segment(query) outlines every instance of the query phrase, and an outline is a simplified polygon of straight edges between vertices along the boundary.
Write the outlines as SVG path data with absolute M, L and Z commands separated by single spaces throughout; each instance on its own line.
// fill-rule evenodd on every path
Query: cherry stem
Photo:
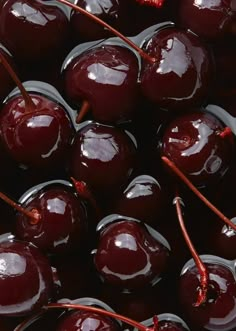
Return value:
M 188 187 L 206 206 L 210 209 L 225 223 L 235 231 L 236 231 L 236 224 L 235 224 L 228 218 L 216 207 L 195 187 L 192 183 L 182 172 L 173 162 L 166 157 L 162 155 L 162 161 L 179 177 Z
M 76 119 L 76 123 L 79 124 L 88 113 L 90 109 L 90 103 L 88 101 L 84 100 L 78 115 L 77 115 Z
M 96 16 L 90 13 L 84 9 L 72 3 L 67 0 L 56 0 L 61 3 L 62 3 L 83 14 L 105 28 L 121 39 L 132 48 L 138 52 L 141 57 L 145 60 L 149 61 L 151 63 L 155 63 L 157 60 L 146 53 L 134 43 L 133 42 L 111 26 Z
M 135 0 L 139 3 L 143 5 L 147 5 L 156 7 L 158 8 L 162 7 L 162 6 L 164 2 L 164 0 Z
M 20 91 L 25 102 L 26 107 L 31 111 L 35 110 L 36 107 L 32 99 L 19 79 L 9 63 L 4 55 L 0 52 L 0 61 L 11 77 L 16 84 Z
M 197 267 L 200 275 L 200 286 L 198 289 L 198 297 L 196 303 L 194 303 L 193 307 L 198 307 L 204 303 L 205 302 L 206 302 L 207 297 L 207 293 L 209 286 L 209 275 L 207 269 L 205 265 L 199 256 L 196 250 L 193 245 L 186 228 L 185 225 L 183 217 L 182 210 L 181 206 L 182 200 L 178 195 L 176 192 L 176 196 L 174 201 L 176 208 L 177 215 L 181 230 L 187 245 L 189 249 Z
M 81 181 L 77 181 L 75 178 L 71 177 L 71 179 L 77 192 L 82 199 L 88 200 L 96 212 L 97 216 L 99 220 L 102 218 L 102 211 L 93 195 L 85 182 Z
M 49 309 L 58 308 L 62 309 L 63 308 L 80 310 L 90 312 L 101 314 L 105 316 L 111 317 L 115 319 L 117 319 L 136 328 L 141 331 L 158 331 L 156 328 L 157 319 L 158 319 L 156 315 L 154 318 L 154 326 L 152 327 L 147 327 L 142 324 L 122 315 L 109 311 L 99 308 L 91 306 L 86 306 L 78 304 L 55 303 L 54 303 L 49 303 L 48 305 L 43 308 Z M 20 331 L 19 329 L 16 331 Z
M 0 192 L 0 199 L 1 199 L 5 202 L 11 206 L 19 212 L 23 214 L 29 218 L 30 220 L 30 224 L 32 224 L 33 225 L 38 223 L 40 219 L 40 215 L 38 211 L 36 209 L 32 209 L 31 211 L 25 209 L 19 204 L 14 201 L 5 195 L 4 193 Z

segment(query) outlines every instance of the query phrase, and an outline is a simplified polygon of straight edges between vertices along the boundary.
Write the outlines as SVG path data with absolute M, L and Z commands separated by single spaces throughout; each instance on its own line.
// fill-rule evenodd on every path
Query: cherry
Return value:
M 161 107 L 173 110 L 181 110 L 196 106 L 202 103 L 209 93 L 209 88 L 212 77 L 213 70 L 211 57 L 207 49 L 197 36 L 189 32 L 172 27 L 159 30 L 149 39 L 145 42 L 143 48 L 149 56 L 156 58 L 155 63 L 145 61 L 142 66 L 141 78 L 141 87 L 142 91 L 147 98 Z
M 138 88 L 137 84 L 138 74 L 138 60 L 135 54 L 125 47 L 121 47 L 116 45 L 106 45 L 93 48 L 81 54 L 70 61 L 68 65 L 64 68 L 65 72 L 65 88 L 66 96 L 76 104 L 82 101 L 86 101 L 92 109 L 93 117 L 95 120 L 106 123 L 115 123 L 131 119 L 133 118 L 138 96 Z M 79 117 L 83 116 L 83 112 Z
M 234 145 L 232 132 L 226 127 L 214 116 L 202 111 L 196 111 L 189 114 L 185 114 L 173 120 L 166 129 L 163 136 L 161 144 L 161 154 L 171 159 L 185 174 L 190 180 L 198 186 L 205 186 L 219 180 L 226 173 L 230 166 L 232 158 Z
M 18 238 L 31 242 L 44 251 L 49 252 L 54 254 L 65 253 L 82 247 L 85 242 L 88 224 L 87 213 L 85 206 L 81 200 L 73 191 L 70 184 L 66 182 L 51 181 L 32 188 L 21 197 L 19 201 L 25 210 L 33 211 L 37 211 L 39 218 L 36 220 L 29 219 L 27 215 L 20 213 L 18 214 L 16 224 L 16 234 Z
M 193 257 L 193 260 L 187 262 L 182 270 L 181 274 L 179 292 L 180 301 L 189 320 L 196 326 L 205 328 L 208 330 L 231 330 L 231 328 L 236 326 L 236 320 L 235 316 L 236 302 L 235 298 L 236 294 L 236 280 L 234 266 L 234 262 L 232 266 L 229 261 L 224 260 L 216 256 L 206 255 L 199 256 L 196 251 L 191 241 L 185 226 L 182 211 L 182 201 L 177 192 L 175 200 L 176 210 L 181 229 L 186 242 Z
M 85 182 L 95 195 L 101 198 L 101 194 L 111 195 L 120 191 L 122 186 L 125 185 L 131 174 L 135 166 L 136 146 L 133 140 L 126 132 L 121 129 L 93 122 L 84 125 L 77 133 L 73 142 L 71 155 L 70 174 L 77 180 Z
M 139 222 L 124 216 L 114 215 L 110 215 L 98 224 L 97 229 L 100 235 L 98 247 L 94 253 L 94 261 L 96 268 L 104 281 L 123 289 L 133 290 L 158 281 L 162 272 L 166 269 L 168 259 L 170 252 L 170 248 L 168 243 L 161 235 L 145 225 Z
M 204 0 L 200 2 L 196 0 L 180 0 L 178 9 L 179 15 L 179 20 L 182 25 L 188 28 L 201 37 L 211 40 L 218 40 L 227 36 L 235 35 L 236 10 L 234 1 L 226 0 L 216 0 L 210 1 Z
M 77 331 L 79 327 L 81 329 L 82 329 L 88 325 L 91 331 L 108 330 L 114 331 L 121 330 L 113 321 L 106 317 L 101 316 L 97 314 L 88 312 L 73 312 L 62 321 L 57 329 L 57 331 L 64 331 L 68 330 L 73 331 Z
M 236 285 L 235 276 L 227 261 L 215 256 L 207 255 L 202 255 L 201 258 L 207 269 L 209 279 L 207 296 L 204 304 L 199 307 L 196 307 L 192 304 L 196 301 L 197 290 L 199 287 L 199 274 L 197 268 L 193 265 L 192 261 L 187 263 L 182 270 L 180 282 L 180 298 L 185 312 L 189 320 L 196 326 L 205 328 L 209 330 L 233 330 L 236 326 L 235 312 L 236 308 L 235 301 L 236 295 Z
M 158 331 L 158 317 L 156 316 L 153 317 L 153 327 L 147 327 L 144 325 L 126 317 L 115 313 L 111 308 L 99 300 L 91 298 L 84 298 L 72 301 L 63 300 L 58 303 L 51 303 L 44 307 L 49 310 L 56 309 L 71 309 L 78 310 L 84 316 L 83 312 L 89 313 L 95 323 L 95 319 L 99 320 L 100 325 L 100 321 L 104 326 L 104 321 L 108 321 L 109 325 L 108 331 L 112 324 L 112 331 L 116 325 L 116 329 L 120 330 L 121 326 L 116 324 L 117 321 L 111 321 L 104 318 L 108 318 L 107 317 L 115 319 L 124 322 L 129 325 L 136 328 L 141 331 Z M 23 331 L 40 317 L 38 313 L 38 315 L 32 317 L 27 320 L 23 321 L 21 324 L 16 327 L 14 331 Z M 73 327 L 74 321 L 71 323 L 70 315 L 68 318 L 68 324 Z M 89 324 L 89 320 L 88 323 L 85 323 L 86 327 Z M 98 325 L 93 326 L 97 329 Z M 71 313 L 72 319 L 73 317 L 73 313 Z M 89 303 L 88 301 L 93 300 Z M 88 319 L 90 319 L 88 315 Z
M 48 60 L 62 51 L 68 37 L 69 27 L 69 21 L 64 11 L 59 7 L 46 2 L 39 2 L 35 0 L 5 0 L 1 2 L 0 13 L 0 40 L 8 49 L 11 52 L 15 59 L 26 62 L 36 62 L 43 59 Z
M 57 103 L 48 99 L 41 95 L 31 94 L 30 95 L 35 106 L 33 112 L 25 107 L 24 100 L 21 95 L 13 99 L 8 100 L 1 112 L 0 121 L 0 135 L 5 148 L 12 158 L 19 163 L 27 167 L 34 167 L 39 168 L 46 167 L 52 167 L 56 166 L 58 162 L 64 158 L 70 145 L 73 134 L 73 128 L 69 118 L 64 109 Z
M 114 208 L 112 208 L 114 212 L 122 215 L 126 215 L 130 217 L 136 218 L 148 224 L 156 226 L 160 217 L 162 208 L 165 203 L 165 196 L 163 188 L 160 183 L 154 178 L 150 176 L 145 175 L 141 175 L 134 178 L 126 188 L 123 192 L 121 196 L 115 204 Z
M 51 297 L 53 284 L 52 277 L 52 272 L 49 264 L 47 260 L 36 247 L 29 243 L 12 240 L 0 242 L 0 259 L 1 263 L 0 274 L 0 289 L 1 293 L 0 302 L 0 315 L 13 316 L 25 315 L 33 312 L 39 310 L 42 306 L 46 304 Z
M 4 106 L 1 111 L 0 118 L 0 135 L 2 143 L 9 155 L 16 161 L 26 167 L 34 167 L 39 168 L 46 167 L 56 167 L 57 163 L 63 159 L 67 154 L 73 136 L 74 130 L 72 123 L 66 111 L 58 102 L 43 96 L 32 93 L 29 95 L 4 56 L 0 52 L 0 58 L 6 69 L 15 81 L 21 92 L 21 94 L 6 100 Z
M 59 322 L 59 326 L 57 327 L 56 331 L 64 331 L 68 330 L 73 331 L 82 330 L 88 328 L 92 331 L 108 330 L 115 331 L 122 330 L 120 324 L 115 320 L 101 314 L 84 310 L 83 311 L 77 310 L 79 311 L 73 311 L 68 313 L 63 317 L 61 322 Z M 88 304 L 88 300 L 90 300 L 90 305 L 96 306 L 112 311 L 109 307 L 98 300 L 89 299 L 81 300 L 75 300 L 74 303 L 79 303 Z

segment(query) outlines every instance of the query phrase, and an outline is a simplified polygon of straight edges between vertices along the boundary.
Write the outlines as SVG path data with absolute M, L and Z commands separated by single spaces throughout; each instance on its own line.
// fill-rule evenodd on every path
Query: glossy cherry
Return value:
M 162 155 L 166 156 L 173 161 L 192 182 L 199 186 L 204 186 L 220 179 L 226 173 L 230 166 L 233 155 L 233 150 L 234 146 L 233 135 L 215 116 L 202 111 L 197 111 L 180 116 L 172 121 L 166 129 L 163 136 L 161 144 L 161 151 Z
M 138 87 L 137 82 L 139 69 L 137 56 L 128 48 L 115 45 L 105 45 L 88 50 L 74 58 L 70 62 L 66 67 L 64 72 L 65 88 L 66 96 L 77 105 L 85 100 L 91 108 L 94 120 L 106 123 L 116 123 L 132 119 L 134 115 L 136 106 L 138 99 Z
M 121 187 L 126 184 L 135 166 L 136 148 L 135 142 L 132 139 L 124 130 L 110 126 L 93 122 L 85 125 L 78 131 L 73 142 L 71 156 L 70 173 L 75 179 L 85 182 L 95 195 L 101 198 L 100 194 L 110 195 L 121 190 Z
M 168 28 L 168 27 L 157 32 L 144 44 L 143 49 L 148 55 L 156 59 L 155 63 L 145 61 L 142 66 L 141 78 L 141 88 L 143 93 L 147 98 L 161 107 L 173 110 L 178 110 L 189 109 L 190 107 L 200 105 L 209 94 L 209 88 L 212 78 L 213 69 L 211 57 L 207 49 L 197 36 L 189 32 L 175 28 Z
M 53 5 L 46 1 L 40 2 L 36 0 L 24 1 L 26 0 L 5 0 L 1 2 L 0 13 L 0 41 L 7 47 L 14 57 L 15 59 L 26 62 L 36 62 L 43 59 L 47 60 L 56 56 L 62 51 L 65 46 L 68 37 L 69 27 L 69 21 L 64 11 L 57 6 Z
M 63 320 L 59 325 L 56 331 L 66 331 L 68 330 L 73 331 L 77 331 L 78 329 L 82 330 L 89 327 L 89 330 L 94 331 L 107 330 L 116 331 L 121 330 L 121 328 L 118 323 L 117 323 L 108 317 L 99 314 L 83 311 L 75 311 L 66 316 Z
M 50 100 L 42 95 L 30 94 L 32 101 L 35 106 L 33 110 L 26 108 L 23 96 L 17 96 L 7 101 L 1 111 L 0 120 L 0 134 L 3 145 L 11 157 L 20 164 L 29 167 L 41 168 L 46 166 L 49 167 L 55 167 L 68 154 L 68 150 L 70 146 L 74 131 L 69 117 L 63 107 L 55 101 Z
M 97 270 L 106 283 L 117 286 L 122 289 L 134 290 L 146 286 L 159 280 L 162 272 L 166 269 L 168 258 L 170 254 L 170 247 L 166 240 L 159 234 L 139 222 L 129 218 L 116 215 L 111 215 L 106 219 L 101 221 L 97 228 L 100 236 L 97 249 L 94 253 L 94 262 Z
M 47 166 L 48 168 L 57 166 L 58 161 L 62 162 L 63 158 L 67 155 L 74 132 L 74 128 L 71 120 L 65 109 L 60 103 L 45 96 L 33 93 L 30 96 L 8 62 L 6 57 L 0 53 L 0 57 L 1 61 L 11 77 L 17 85 L 21 94 L 12 96 L 5 100 L 4 106 L 1 111 L 0 120 L 0 137 L 2 145 L 13 160 L 26 167 L 30 167 L 41 168 Z
M 23 242 L 22 241 L 8 240 L 0 243 L 0 259 L 1 263 L 0 274 L 0 288 L 1 292 L 0 305 L 0 315 L 13 316 L 26 315 L 40 309 L 43 305 L 47 304 L 52 295 L 53 286 L 52 273 L 48 260 L 42 255 L 38 248 L 29 243 Z
M 32 188 L 20 199 L 22 207 L 26 210 L 32 211 L 38 211 L 39 219 L 34 222 L 30 219 L 25 214 L 19 213 L 16 222 L 16 233 L 17 237 L 23 240 L 31 242 L 44 251 L 55 254 L 64 253 L 75 250 L 82 247 L 86 237 L 88 224 L 87 213 L 85 206 L 79 197 L 75 193 L 70 186 L 65 184 L 54 181 L 50 183 L 41 184 L 41 188 Z
M 207 268 L 209 279 L 208 292 L 206 300 L 200 307 L 196 307 L 193 305 L 196 300 L 197 293 L 199 286 L 199 274 L 197 269 L 191 261 L 183 268 L 180 280 L 180 291 L 179 293 L 183 308 L 190 322 L 196 326 L 203 327 L 209 330 L 231 330 L 236 327 L 236 320 L 235 316 L 236 306 L 236 283 L 235 276 L 228 262 L 218 257 L 204 255 L 200 257 L 204 262 Z
M 211 0 L 213 1 L 204 0 L 200 2 L 196 0 L 180 0 L 178 10 L 178 17 L 180 22 L 183 26 L 188 28 L 201 37 L 203 37 L 209 40 L 218 40 L 228 36 L 235 35 L 236 31 L 235 29 L 236 25 L 236 9 L 234 1 L 226 0 Z

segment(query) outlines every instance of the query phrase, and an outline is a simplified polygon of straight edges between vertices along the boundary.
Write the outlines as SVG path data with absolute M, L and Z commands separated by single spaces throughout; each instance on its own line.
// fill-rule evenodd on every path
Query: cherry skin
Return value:
M 92 313 L 93 312 L 79 311 L 75 311 L 65 316 L 56 331 L 65 331 L 69 330 L 72 331 L 83 330 L 89 328 L 90 331 L 101 331 L 106 330 L 113 331 L 117 331 L 121 330 L 121 328 L 118 323 L 107 317 L 100 314 Z
M 39 2 L 35 0 L 5 0 L 1 2 L 0 13 L 0 39 L 3 44 L 11 52 L 15 59 L 26 62 L 35 62 L 43 59 L 46 60 L 58 54 L 65 46 L 68 35 L 69 23 L 65 13 L 59 7 L 50 5 L 47 3 Z
M 87 230 L 87 216 L 85 206 L 79 197 L 75 194 L 71 188 L 65 185 L 53 184 L 44 187 L 36 192 L 32 191 L 22 205 L 23 208 L 31 211 L 36 209 L 40 217 L 38 222 L 32 223 L 28 217 L 19 213 L 17 217 L 16 226 L 16 236 L 22 240 L 31 242 L 44 251 L 49 252 L 54 254 L 65 253 L 82 247 Z
M 149 228 L 137 221 L 120 216 L 114 215 L 114 219 L 110 224 L 108 223 L 105 228 L 100 230 L 100 236 L 97 249 L 94 254 L 94 262 L 97 270 L 106 283 L 116 286 L 122 289 L 134 290 L 154 283 L 158 281 L 162 272 L 166 269 L 168 258 L 170 253 L 168 243 L 157 233 L 153 234 Z M 103 222 L 97 225 L 99 229 Z
M 137 82 L 139 69 L 138 64 L 138 60 L 135 54 L 127 48 L 115 45 L 106 45 L 91 49 L 74 58 L 64 69 L 65 88 L 66 96 L 77 105 L 83 101 L 88 102 L 91 108 L 93 114 L 93 118 L 97 121 L 105 123 L 116 123 L 132 119 L 133 118 L 138 96 L 138 89 Z
M 1 292 L 0 303 L 0 315 L 11 316 L 18 316 L 28 314 L 38 310 L 48 302 L 52 294 L 53 282 L 51 268 L 46 258 L 41 253 L 38 248 L 29 243 L 12 240 L 11 241 L 0 242 L 0 257 L 1 263 L 0 276 L 0 288 Z
M 222 178 L 229 168 L 232 158 L 234 145 L 232 133 L 229 132 L 229 135 L 224 136 L 225 126 L 214 116 L 205 112 L 196 111 L 191 113 L 180 116 L 171 122 L 164 133 L 161 145 L 161 153 L 173 161 L 195 185 L 204 186 L 207 184 L 215 182 Z
M 141 78 L 141 88 L 144 95 L 151 101 L 163 108 L 174 110 L 182 110 L 194 106 L 200 105 L 209 93 L 209 88 L 212 78 L 212 73 L 213 69 L 211 57 L 207 49 L 197 36 L 191 33 L 175 28 L 166 28 L 159 31 L 150 38 L 145 44 L 143 48 L 148 54 L 156 59 L 155 63 L 145 61 L 142 67 Z
M 159 182 L 154 178 L 150 176 L 144 175 L 140 175 L 142 176 L 135 177 L 132 181 L 126 188 L 123 192 L 121 196 L 117 201 L 113 209 L 113 212 L 116 213 L 139 219 L 148 224 L 153 225 L 158 224 L 158 220 L 160 216 L 163 205 L 165 202 L 165 195 L 163 191 L 163 188 Z
M 31 94 L 30 95 L 35 106 L 35 109 L 26 108 L 24 99 L 19 95 L 7 101 L 1 111 L 0 120 L 0 137 L 3 145 L 10 156 L 17 162 L 27 167 L 33 167 L 38 168 L 49 167 L 47 168 L 58 166 L 59 161 L 63 167 L 63 161 L 67 154 L 74 134 L 74 130 L 70 119 L 65 110 L 57 103 L 41 95 Z
M 129 135 L 121 129 L 93 122 L 87 124 L 78 131 L 73 142 L 72 149 L 70 167 L 70 174 L 77 180 L 85 182 L 95 195 L 99 196 L 101 198 L 100 194 L 108 196 L 115 193 L 120 192 L 122 186 L 125 185 L 131 174 L 135 166 L 136 150 L 136 145 Z
M 125 17 L 127 20 L 127 14 L 128 6 L 127 2 L 121 0 L 117 0 L 105 1 L 99 0 L 95 2 L 92 0 L 80 0 L 75 3 L 81 7 L 93 14 L 114 27 L 118 28 L 118 30 L 122 32 L 121 29 Z M 70 24 L 72 25 L 74 32 L 76 40 L 82 41 L 80 40 L 86 41 L 102 39 L 106 38 L 111 35 L 108 31 L 83 15 L 78 12 L 72 11 L 71 14 Z
M 236 327 L 236 284 L 235 275 L 229 265 L 227 260 L 224 260 L 218 257 L 208 255 L 200 257 L 207 267 L 209 274 L 209 279 L 207 299 L 200 307 L 194 307 L 194 303 L 196 302 L 197 295 L 197 290 L 200 284 L 199 281 L 199 272 L 196 267 L 192 263 L 183 268 L 180 280 L 180 300 L 183 306 L 184 311 L 189 320 L 194 326 L 203 327 L 208 330 L 217 330 L 221 331 L 232 330 Z
M 184 27 L 188 28 L 201 37 L 203 37 L 209 40 L 218 40 L 221 38 L 232 35 L 235 35 L 236 31 L 235 29 L 236 23 L 236 9 L 234 1 L 228 0 L 215 0 L 211 1 L 205 0 L 199 2 L 196 0 L 180 0 L 179 3 L 178 13 L 179 13 L 178 17 L 180 22 Z

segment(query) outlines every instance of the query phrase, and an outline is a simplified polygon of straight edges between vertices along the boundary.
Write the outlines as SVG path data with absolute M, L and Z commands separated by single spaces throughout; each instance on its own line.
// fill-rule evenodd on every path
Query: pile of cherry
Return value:
M 0 8 L 0 216 L 0 331 L 35 331 L 43 329 L 53 331 L 103 330 L 180 331 L 236 331 L 236 225 L 235 196 L 236 172 L 235 161 L 236 107 L 235 68 L 236 7 L 233 0 L 149 0 L 76 0 L 1 0 Z

